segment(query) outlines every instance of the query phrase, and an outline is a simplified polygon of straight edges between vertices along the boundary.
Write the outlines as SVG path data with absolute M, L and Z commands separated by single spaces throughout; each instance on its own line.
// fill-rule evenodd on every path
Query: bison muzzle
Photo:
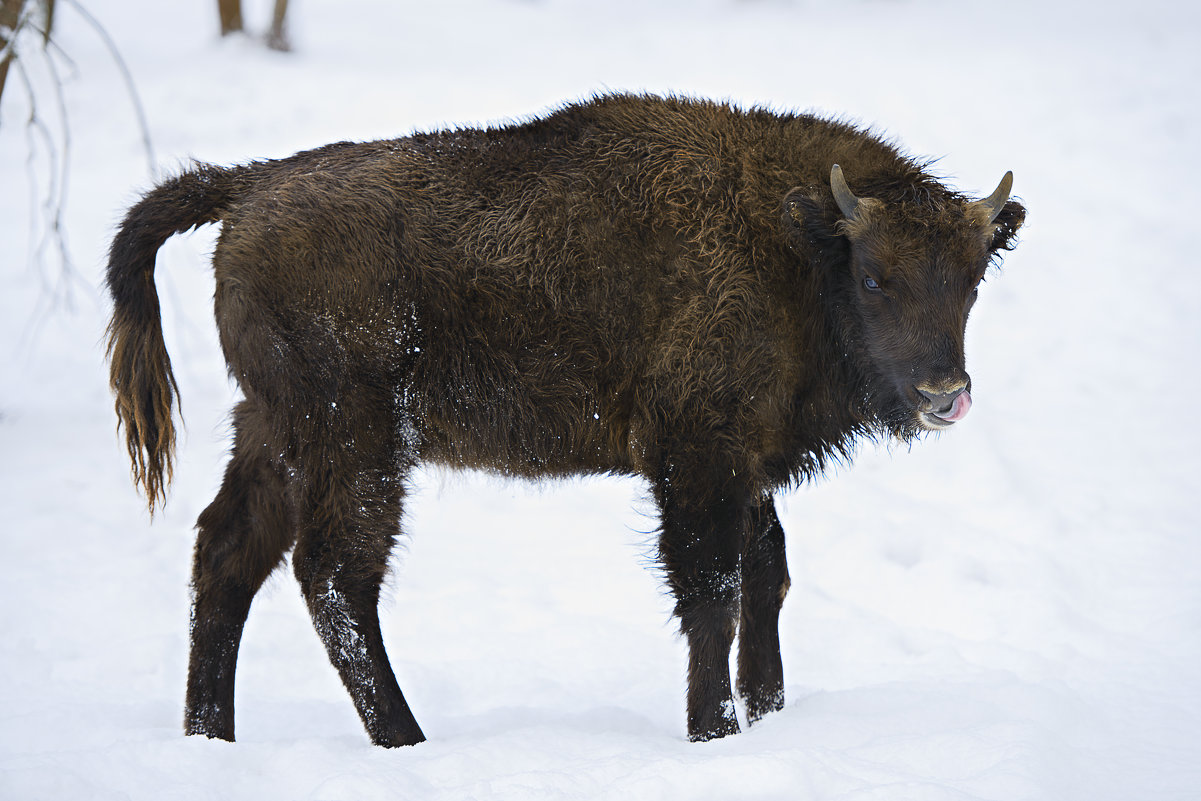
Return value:
M 772 494 L 819 474 L 830 460 L 849 460 L 856 440 L 944 429 L 965 417 L 972 402 L 963 349 L 965 323 L 986 270 L 1013 242 L 1026 210 L 1010 197 L 1011 175 L 984 200 L 965 198 L 931 177 L 923 166 L 861 128 L 812 116 L 739 109 L 700 100 L 619 95 L 596 98 L 523 123 L 484 129 L 455 129 L 378 142 L 333 144 L 283 159 L 227 168 L 200 164 L 152 190 L 130 210 L 113 243 L 106 277 L 114 307 L 109 333 L 111 381 L 135 476 L 154 511 L 171 479 L 177 389 L 162 334 L 154 274 L 157 249 L 168 237 L 204 223 L 223 223 L 215 253 L 215 315 L 224 357 L 244 396 L 233 412 L 235 439 L 222 487 L 198 520 L 185 731 L 233 740 L 235 662 L 251 599 L 288 552 L 314 624 L 374 743 L 394 747 L 424 740 L 386 658 L 377 612 L 380 585 L 399 526 L 408 475 L 421 462 L 537 479 L 583 474 L 639 475 L 647 481 L 660 516 L 658 553 L 688 648 L 688 737 L 702 741 L 736 732 L 735 690 L 751 723 L 784 704 L 777 622 L 790 579 Z M 738 634 L 737 680 L 732 688 L 727 659 Z

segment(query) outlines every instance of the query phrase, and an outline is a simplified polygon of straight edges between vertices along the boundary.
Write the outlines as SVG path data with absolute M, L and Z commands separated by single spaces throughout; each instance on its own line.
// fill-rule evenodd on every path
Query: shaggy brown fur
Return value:
M 172 234 L 209 222 L 223 225 L 214 257 L 216 319 L 229 368 L 246 396 L 235 411 L 236 443 L 220 493 L 198 520 L 186 731 L 233 739 L 233 668 L 252 596 L 289 550 L 315 625 L 375 743 L 400 746 L 423 740 L 385 656 L 375 608 L 411 467 L 425 461 L 537 479 L 585 473 L 637 474 L 647 479 L 661 514 L 660 556 L 689 648 L 688 732 L 696 740 L 737 732 L 727 660 L 736 631 L 740 633 L 737 688 L 751 721 L 784 704 L 776 619 L 789 583 L 773 492 L 819 473 L 830 458 L 847 458 L 856 438 L 939 428 L 967 387 L 962 333 L 977 285 L 994 253 L 1010 248 L 1025 211 L 1017 202 L 971 203 L 880 139 L 844 123 L 676 98 L 609 95 L 506 128 L 448 130 L 382 142 L 334 144 L 284 159 L 230 168 L 201 165 L 157 187 L 130 211 L 113 244 L 107 278 L 114 302 L 109 353 L 117 405 L 137 479 L 154 509 L 170 479 L 176 387 L 162 337 L 153 275 L 157 248 Z M 846 215 L 832 192 L 831 166 L 840 163 L 859 203 Z

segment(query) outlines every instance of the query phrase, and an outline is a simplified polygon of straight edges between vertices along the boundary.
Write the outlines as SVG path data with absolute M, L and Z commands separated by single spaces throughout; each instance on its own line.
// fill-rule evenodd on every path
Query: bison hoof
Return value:
M 784 693 L 783 688 L 772 691 L 743 697 L 746 708 L 748 723 L 753 725 L 769 713 L 779 711 L 784 708 Z
M 704 742 L 740 733 L 740 728 L 736 721 L 711 729 L 691 732 L 688 739 L 692 742 Z
M 426 738 L 420 728 L 414 725 L 413 727 L 385 733 L 373 733 L 371 737 L 373 744 L 388 748 L 416 745 L 420 743 L 425 742 Z
M 185 736 L 202 736 L 210 739 L 234 742 L 235 740 L 232 729 L 206 729 L 205 727 L 196 725 L 190 725 L 185 728 Z
M 235 741 L 232 715 L 226 712 L 218 706 L 206 704 L 187 709 L 185 713 L 184 732 L 186 736 L 199 736 L 231 742 Z
M 691 723 L 689 727 L 689 741 L 694 742 L 703 742 L 739 733 L 740 728 L 734 713 L 732 700 L 722 705 L 719 711 L 711 716 L 706 721 Z

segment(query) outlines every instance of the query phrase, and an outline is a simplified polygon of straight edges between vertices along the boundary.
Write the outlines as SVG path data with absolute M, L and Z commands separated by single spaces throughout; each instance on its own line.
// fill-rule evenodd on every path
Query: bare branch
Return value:
M 140 130 L 151 176 L 155 181 L 159 176 L 150 131 L 144 109 L 130 70 L 111 36 L 99 21 L 76 0 L 69 0 L 69 3 L 76 11 L 95 31 L 104 43 L 120 72 L 133 105 Z
M 22 27 L 27 19 L 28 12 L 23 13 L 24 0 L 0 0 L 0 98 L 2 98 L 9 68 L 15 57 L 15 43 Z

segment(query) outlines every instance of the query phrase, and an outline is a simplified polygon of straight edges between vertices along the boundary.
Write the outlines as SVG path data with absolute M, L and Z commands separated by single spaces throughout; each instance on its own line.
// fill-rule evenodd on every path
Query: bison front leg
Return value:
M 675 612 L 689 647 L 687 714 L 689 739 L 700 742 L 739 732 L 731 690 L 729 656 L 737 625 L 740 579 L 739 560 L 749 509 L 747 492 L 738 485 L 735 471 L 728 467 L 687 469 L 678 464 L 666 469 L 654 488 L 661 515 L 660 556 L 676 601 Z
M 786 562 L 784 534 L 770 496 L 764 496 L 752 511 L 749 533 L 743 555 L 741 568 L 742 580 L 741 613 L 739 633 L 737 690 L 745 705 L 748 719 L 753 724 L 769 712 L 781 710 L 784 703 L 783 672 L 780 651 L 778 627 L 779 613 L 790 583 Z

